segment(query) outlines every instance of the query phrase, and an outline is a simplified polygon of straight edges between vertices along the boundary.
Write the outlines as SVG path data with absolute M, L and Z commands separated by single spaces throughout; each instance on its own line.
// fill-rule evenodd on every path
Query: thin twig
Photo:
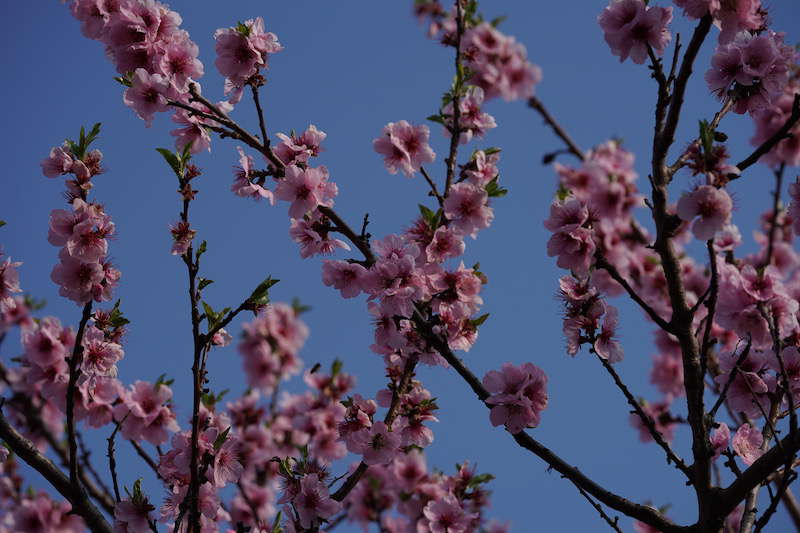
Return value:
M 773 192 L 773 204 L 769 228 L 767 249 L 763 263 L 764 267 L 771 265 L 774 248 L 774 241 L 777 228 L 777 223 L 780 212 L 780 200 L 783 178 L 786 165 L 783 161 L 775 172 L 775 188 Z
M 794 97 L 791 113 L 781 128 L 774 134 L 757 148 L 746 158 L 736 165 L 741 174 L 731 174 L 728 176 L 730 180 L 738 179 L 743 171 L 757 162 L 762 156 L 766 154 L 776 145 L 787 137 L 790 131 L 800 118 L 800 93 L 796 93 Z
M 576 487 L 583 497 L 597 510 L 601 517 L 612 529 L 618 533 L 622 533 L 622 532 L 618 525 L 618 516 L 612 519 L 606 514 L 601 505 L 596 502 L 591 496 L 584 491 L 581 487 L 578 486 Z
M 115 448 L 115 438 L 120 428 L 120 424 L 116 424 L 114 429 L 111 434 L 107 439 L 107 455 L 109 462 L 109 469 L 112 479 L 115 498 L 118 503 L 121 501 L 116 469 Z
M 430 192 L 437 200 L 441 208 L 443 206 L 444 200 L 439 192 L 437 187 L 435 183 L 431 178 L 425 168 L 421 166 L 420 171 L 423 176 L 427 182 L 431 190 Z
M 611 364 L 605 359 L 601 357 L 595 352 L 597 358 L 611 376 L 617 387 L 621 390 L 627 401 L 644 424 L 654 440 L 664 451 L 667 457 L 667 463 L 673 463 L 677 469 L 686 475 L 689 480 L 693 478 L 691 470 L 680 457 L 678 457 L 664 438 L 660 431 L 656 428 L 654 420 L 644 411 L 638 401 L 636 400 Z
M 747 357 L 751 348 L 752 340 L 750 336 L 748 336 L 748 340 L 744 349 L 740 354 L 735 364 L 730 373 L 728 378 L 717 400 L 712 408 L 709 412 L 709 417 L 713 420 L 720 406 L 726 401 L 727 393 L 739 370 L 740 365 L 742 364 Z
M 464 23 L 461 2 L 457 0 L 456 5 L 456 24 L 455 49 L 455 79 L 452 102 L 453 108 L 453 124 L 450 132 L 451 134 L 448 158 L 446 160 L 447 168 L 446 179 L 443 196 L 447 197 L 455 175 L 457 152 L 460 139 L 461 127 L 460 123 L 461 113 L 460 107 L 461 97 L 461 91 L 464 81 L 462 78 L 463 74 L 461 63 L 461 40 L 464 30 Z
M 528 106 L 538 112 L 542 117 L 547 125 L 549 125 L 560 139 L 566 144 L 569 152 L 581 161 L 585 159 L 584 153 L 573 140 L 570 136 L 548 111 L 540 100 L 535 96 L 528 99 Z

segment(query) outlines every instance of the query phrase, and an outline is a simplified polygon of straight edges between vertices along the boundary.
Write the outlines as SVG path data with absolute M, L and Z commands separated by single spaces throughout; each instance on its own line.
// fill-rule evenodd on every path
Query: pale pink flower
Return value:
M 305 475 L 300 482 L 300 487 L 299 491 L 293 499 L 294 506 L 300 519 L 300 525 L 304 528 L 309 528 L 320 519 L 328 519 L 341 509 L 341 503 L 330 498 L 327 486 L 319 480 L 318 474 L 313 473 Z
M 150 513 L 155 509 L 141 494 L 139 499 L 135 497 L 124 499 L 115 506 L 114 513 L 114 528 L 117 533 L 147 533 L 151 531 L 148 521 L 154 521 L 154 517 Z
M 526 427 L 535 427 L 539 425 L 541 412 L 547 407 L 548 397 L 546 389 L 547 383 L 547 376 L 540 368 L 531 363 L 525 363 L 518 367 L 508 363 L 504 363 L 499 371 L 490 371 L 483 377 L 483 384 L 492 395 L 485 401 L 492 406 L 490 418 L 493 427 L 503 424 L 510 433 L 515 434 L 521 431 Z
M 394 123 L 388 123 L 383 129 L 381 137 L 373 139 L 373 147 L 376 152 L 384 156 L 384 162 L 388 171 L 392 174 L 396 174 L 399 169 L 408 177 L 412 177 L 420 168 L 422 164 L 434 162 L 435 154 L 428 143 L 429 135 L 429 129 L 427 125 L 412 125 L 404 120 Z
M 70 256 L 64 248 L 59 254 L 60 263 L 55 265 L 51 273 L 51 278 L 59 287 L 59 294 L 73 301 L 79 305 L 85 303 L 93 298 L 94 290 L 104 279 L 103 267 L 97 262 L 85 263 Z
M 323 262 L 322 273 L 323 283 L 327 286 L 332 286 L 341 292 L 342 297 L 347 298 L 352 298 L 358 295 L 361 291 L 362 280 L 368 271 L 361 265 L 344 261 L 337 261 L 327 260 Z
M 234 167 L 234 181 L 230 189 L 238 196 L 251 198 L 255 200 L 266 199 L 272 205 L 274 205 L 274 197 L 271 191 L 267 189 L 261 184 L 253 181 L 254 162 L 251 156 L 245 154 L 241 147 L 236 147 L 239 154 L 239 166 Z
M 633 61 L 638 64 L 644 63 L 648 56 L 647 47 L 651 47 L 657 55 L 663 55 L 664 50 L 671 39 L 671 35 L 667 28 L 672 19 L 672 7 L 664 8 L 652 6 L 647 6 L 643 0 L 612 0 L 611 4 L 598 16 L 598 22 L 604 32 L 605 39 L 614 54 L 620 57 L 621 62 L 630 56 Z
M 717 428 L 714 429 L 710 437 L 710 440 L 713 453 L 712 459 L 717 459 L 722 452 L 728 447 L 730 439 L 730 431 L 726 423 L 719 423 Z
M 698 217 L 692 226 L 692 230 L 696 238 L 704 241 L 712 239 L 717 232 L 730 222 L 733 204 L 731 198 L 724 189 L 718 189 L 709 185 L 703 185 L 691 192 L 683 194 L 677 204 L 677 214 L 682 220 L 691 221 Z
M 441 226 L 434 233 L 432 241 L 425 249 L 426 255 L 429 262 L 440 263 L 446 259 L 460 256 L 464 253 L 465 245 L 462 235 L 449 227 Z
M 49 156 L 42 161 L 41 164 L 43 174 L 47 177 L 52 178 L 68 173 L 72 167 L 73 161 L 71 154 L 61 147 L 53 147 L 50 152 Z
M 431 533 L 465 533 L 469 528 L 472 521 L 477 515 L 467 513 L 452 494 L 448 494 L 443 497 L 432 500 L 427 504 L 423 510 L 423 514 L 428 520 L 428 527 Z
M 597 336 L 594 347 L 598 355 L 612 363 L 618 362 L 622 360 L 624 355 L 624 351 L 619 341 L 614 338 L 618 324 L 618 312 L 616 308 L 607 304 L 601 331 Z
M 483 138 L 487 131 L 497 126 L 495 119 L 487 113 L 483 112 L 481 107 L 484 100 L 484 91 L 479 87 L 470 85 L 465 95 L 459 99 L 459 128 L 460 132 L 459 143 L 464 144 L 470 141 L 474 137 Z M 454 107 L 452 101 L 442 108 L 442 114 L 445 118 L 445 135 L 449 137 L 454 128 Z
M 155 113 L 166 111 L 168 107 L 167 101 L 174 96 L 168 80 L 159 74 L 149 74 L 144 68 L 137 68 L 132 78 L 132 85 L 124 93 L 124 103 L 135 111 L 140 118 L 144 120 L 147 127 L 151 126 Z
M 181 220 L 176 222 L 170 226 L 170 232 L 173 238 L 173 242 L 171 250 L 172 255 L 182 255 L 186 254 L 196 234 L 196 230 L 191 229 L 190 223 Z
M 732 448 L 745 464 L 749 466 L 765 453 L 762 449 L 763 437 L 762 433 L 756 428 L 748 423 L 740 426 L 732 440 Z
M 302 163 L 307 164 L 309 158 L 318 156 L 323 150 L 321 143 L 328 135 L 315 127 L 312 123 L 299 137 L 294 134 L 290 137 L 282 133 L 276 134 L 282 141 L 274 147 L 275 155 L 286 165 Z
M 360 434 L 359 438 L 358 447 L 363 455 L 363 461 L 369 465 L 387 464 L 398 454 L 401 440 L 399 434 L 390 430 L 383 421 L 378 421 L 373 424 L 371 429 Z
M 307 212 L 315 210 L 320 205 L 329 207 L 333 206 L 333 198 L 337 193 L 336 185 L 327 181 L 328 177 L 327 169 L 323 167 L 301 169 L 299 166 L 290 165 L 285 168 L 285 176 L 278 183 L 274 192 L 275 197 L 280 200 L 291 202 L 289 210 L 289 217 L 300 220 Z
M 445 215 L 451 223 L 452 228 L 463 235 L 469 235 L 476 239 L 478 231 L 489 227 L 494 217 L 493 209 L 488 205 L 488 196 L 485 190 L 470 183 L 462 182 L 452 186 L 446 198 L 443 206 Z
M 393 472 L 398 481 L 398 483 L 403 490 L 409 493 L 413 492 L 420 481 L 424 479 L 427 474 L 427 469 L 425 455 L 421 452 L 417 450 L 413 450 L 406 454 L 400 454 L 394 461 L 392 467 Z

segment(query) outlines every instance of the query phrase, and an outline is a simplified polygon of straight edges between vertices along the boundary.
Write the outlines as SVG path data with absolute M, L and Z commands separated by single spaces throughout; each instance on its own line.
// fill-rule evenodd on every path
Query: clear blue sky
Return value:
M 67 136 L 74 136 L 81 124 L 104 123 L 99 146 L 108 172 L 96 179 L 94 198 L 104 203 L 119 228 L 110 253 L 124 275 L 117 295 L 132 322 L 120 371 L 121 380 L 154 379 L 163 372 L 174 378 L 181 423 L 185 428 L 189 410 L 191 351 L 183 264 L 170 253 L 169 223 L 176 220 L 179 208 L 175 180 L 153 148 L 172 145 L 172 123 L 162 114 L 149 130 L 122 102 L 122 91 L 99 43 L 85 39 L 64 5 L 54 2 L 13 2 L 0 5 L 6 28 L 2 35 L 4 172 L 0 216 L 9 224 L 0 230 L 0 242 L 12 259 L 24 261 L 20 276 L 25 290 L 48 301 L 46 312 L 75 325 L 80 309 L 60 297 L 49 277 L 57 252 L 46 240 L 49 210 L 63 207 L 61 182 L 42 177 L 38 162 Z M 411 15 L 411 1 L 285 2 L 197 2 L 178 0 L 170 2 L 199 46 L 205 67 L 204 94 L 220 99 L 223 84 L 214 67 L 213 31 L 261 15 L 286 49 L 273 57 L 263 100 L 270 132 L 304 130 L 310 122 L 328 134 L 321 159 L 341 189 L 336 209 L 355 225 L 369 211 L 373 235 L 381 237 L 407 227 L 425 196 L 424 180 L 388 175 L 370 143 L 386 122 L 404 119 L 418 124 L 434 111 L 452 75 L 451 51 L 428 39 Z M 477 375 L 508 362 L 532 361 L 549 373 L 550 404 L 533 435 L 608 488 L 636 501 L 673 505 L 668 515 L 685 524 L 695 516 L 693 492 L 665 462 L 658 446 L 641 444 L 628 422 L 628 406 L 597 362 L 583 353 L 573 360 L 565 354 L 556 290 L 559 271 L 544 251 L 548 235 L 542 226 L 555 186 L 554 171 L 540 164 L 541 155 L 562 145 L 525 104 L 496 101 L 487 107 L 500 125 L 483 141 L 466 147 L 501 146 L 501 179 L 510 195 L 495 202 L 495 224 L 467 247 L 466 263 L 480 262 L 490 281 L 483 296 L 492 318 L 481 328 L 478 343 L 464 358 Z M 235 197 L 228 191 L 237 157 L 232 141 L 214 141 L 211 152 L 195 158 L 204 171 L 192 219 L 209 246 L 202 275 L 217 281 L 205 293 L 215 307 L 234 305 L 268 274 L 282 280 L 271 292 L 274 300 L 298 298 L 314 308 L 304 316 L 312 332 L 303 354 L 307 366 L 340 358 L 359 378 L 358 391 L 371 396 L 384 385 L 381 359 L 369 351 L 373 332 L 363 299 L 345 300 L 320 282 L 320 260 L 302 260 L 289 237 L 285 203 L 272 208 Z M 636 154 L 641 188 L 645 188 L 655 86 L 644 66 L 618 62 L 606 46 L 595 20 L 605 2 L 494 2 L 482 3 L 487 16 L 509 15 L 500 29 L 526 44 L 530 58 L 544 69 L 538 94 L 584 149 L 617 136 Z M 602 531 L 606 526 L 572 486 L 489 424 L 487 412 L 453 371 L 423 367 L 419 375 L 438 399 L 442 421 L 434 426 L 436 440 L 428 451 L 429 463 L 450 472 L 454 463 L 469 460 L 495 475 L 492 516 L 513 522 L 513 531 Z M 651 328 L 630 304 L 619 302 L 626 359 L 617 367 L 636 395 L 659 398 L 647 379 L 652 354 Z M 748 251 L 753 249 L 751 233 L 756 215 L 767 207 L 772 181 L 768 168 L 756 166 L 733 185 L 738 220 Z M 711 117 L 718 107 L 702 80 L 717 35 L 714 29 L 699 58 L 678 135 L 678 147 L 694 136 L 698 119 Z M 213 389 L 244 389 L 238 353 L 232 348 L 214 351 L 210 363 Z M 787 42 L 800 41 L 800 9 L 794 1 L 769 2 L 776 29 L 788 31 Z M 722 122 L 735 161 L 749 154 L 750 119 L 731 117 Z M 151 493 L 158 487 L 122 443 L 121 482 L 129 485 L 142 474 Z M 445 139 L 433 126 L 434 174 L 443 176 Z M 243 104 L 234 116 L 254 130 L 257 126 L 249 105 Z M 687 430 L 678 430 L 675 449 L 688 456 Z M 679 15 L 671 27 L 687 40 L 691 28 Z M 3 346 L 3 360 L 18 355 L 16 340 Z M 691 184 L 687 174 L 675 182 L 673 196 Z M 783 513 L 770 526 L 779 532 L 789 523 Z M 104 429 L 91 439 L 99 444 L 109 433 Z

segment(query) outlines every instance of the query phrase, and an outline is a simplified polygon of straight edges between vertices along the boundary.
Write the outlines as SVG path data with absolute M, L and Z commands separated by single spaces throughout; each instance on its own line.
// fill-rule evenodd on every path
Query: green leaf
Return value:
M 182 178 L 182 165 L 180 160 L 176 154 L 169 150 L 164 148 L 156 148 L 156 151 L 160 153 L 172 169 L 177 177 Z
M 37 311 L 45 307 L 47 301 L 43 299 L 38 299 L 28 294 L 26 294 L 23 299 L 25 306 L 28 310 Z
M 2 227 L 6 225 L 7 224 L 6 221 L 2 220 L 0 220 L 0 227 Z
M 292 300 L 292 307 L 296 315 L 299 315 L 311 310 L 311 306 L 303 305 L 297 297 Z
M 187 164 L 191 158 L 191 150 L 193 143 L 187 143 L 184 148 L 180 155 L 180 160 L 182 164 L 181 168 L 185 168 Z
M 213 448 L 216 452 L 220 449 L 225 442 L 230 432 L 231 427 L 228 427 L 225 431 L 218 435 L 213 444 Z
M 207 251 L 207 241 L 203 240 L 200 245 L 196 253 L 196 259 L 199 260 L 202 255 Z
M 132 82 L 129 78 L 125 77 L 120 77 L 116 76 L 118 77 L 113 77 L 113 79 L 122 85 L 126 87 L 132 87 Z
M 468 484 L 468 488 L 473 488 L 479 485 L 490 482 L 492 480 L 496 477 L 488 473 L 483 473 L 485 474 L 480 474 L 472 477 Z
M 110 322 L 113 328 L 120 328 L 131 322 L 126 318 L 125 318 L 119 307 L 120 307 L 121 300 L 118 299 L 115 304 L 110 314 Z
M 430 224 L 430 223 L 435 216 L 435 213 L 429 208 L 423 204 L 419 204 L 419 209 L 422 216 L 424 220 Z
M 343 366 L 343 362 L 337 358 L 333 362 L 331 366 L 331 376 L 332 378 L 339 374 Z
M 200 291 L 204 289 L 206 287 L 214 282 L 213 280 L 200 277 L 199 280 L 198 289 L 196 290 Z
M 167 379 L 165 374 L 162 373 L 158 378 L 154 384 L 154 388 L 157 388 L 162 385 L 169 386 L 170 386 L 174 383 L 174 379 L 173 378 Z
M 213 309 L 210 305 L 203 301 L 202 304 L 206 317 L 209 331 L 218 323 L 219 319 L 218 315 Z
M 490 315 L 489 313 L 485 313 L 477 318 L 470 321 L 473 326 L 477 327 L 483 324 L 488 319 Z
M 496 177 L 486 185 L 485 189 L 489 197 L 500 197 L 505 196 L 508 192 L 508 190 L 498 185 L 498 177 Z
M 249 303 L 253 305 L 265 305 L 269 303 L 269 289 L 281 280 L 271 278 L 269 275 L 265 280 L 260 283 L 253 291 L 247 301 Z
M 437 115 L 431 115 L 427 117 L 427 120 L 430 121 L 444 125 L 445 124 L 445 120 L 443 116 L 439 114 L 435 114 Z
M 488 156 L 496 153 L 500 153 L 502 151 L 500 148 L 496 147 L 490 147 L 483 150 L 486 156 L 487 155 Z
M 282 511 L 278 511 L 276 515 L 271 528 L 270 533 L 282 533 L 283 531 L 281 524 Z
M 495 18 L 490 21 L 490 25 L 493 27 L 497 27 L 498 26 L 509 17 L 505 16 L 500 16 Z
M 237 32 L 246 37 L 248 37 L 249 36 L 251 32 L 251 28 L 245 24 L 240 21 L 241 22 L 238 22 L 235 28 Z

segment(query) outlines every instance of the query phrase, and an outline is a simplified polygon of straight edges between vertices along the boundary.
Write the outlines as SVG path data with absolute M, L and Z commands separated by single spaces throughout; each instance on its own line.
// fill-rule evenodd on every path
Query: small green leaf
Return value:
M 281 523 L 282 511 L 278 511 L 276 515 L 270 530 L 270 533 L 281 533 L 283 532 L 283 528 L 281 527 Z
M 110 322 L 113 328 L 117 328 L 122 327 L 126 325 L 131 322 L 126 318 L 125 318 L 119 307 L 121 301 L 118 299 L 110 313 Z
M 0 227 L 2 227 L 6 225 L 7 224 L 6 221 L 2 220 L 0 220 Z
M 120 77 L 116 76 L 118 77 L 113 77 L 113 79 L 122 85 L 126 87 L 132 87 L 132 83 L 131 80 L 126 77 Z
M 281 280 L 273 279 L 269 275 L 265 280 L 260 283 L 253 291 L 247 301 L 249 303 L 253 305 L 265 305 L 269 303 L 269 289 Z
M 343 366 L 343 362 L 339 359 L 335 359 L 332 364 L 331 367 L 331 377 L 334 377 L 339 374 Z
M 419 204 L 419 209 L 422 216 L 424 220 L 430 224 L 430 223 L 435 216 L 435 213 L 429 208 L 423 204 Z
M 500 16 L 495 18 L 490 21 L 490 25 L 493 27 L 497 27 L 498 26 L 504 21 L 507 19 L 507 16 Z
M 203 240 L 200 245 L 196 253 L 196 260 L 199 260 L 202 255 L 207 251 L 207 241 Z
M 430 121 L 444 125 L 445 124 L 445 120 L 443 116 L 439 114 L 435 114 L 437 115 L 431 115 L 427 117 L 427 120 Z
M 219 319 L 218 315 L 213 309 L 213 308 L 203 300 L 202 305 L 207 319 L 208 329 L 210 330 L 218 323 Z
M 505 196 L 508 192 L 508 190 L 498 185 L 498 178 L 500 177 L 496 177 L 486 185 L 485 189 L 489 197 L 500 197 Z
M 170 386 L 174 383 L 174 379 L 172 378 L 168 379 L 166 378 L 166 374 L 161 374 L 157 379 L 154 385 L 154 388 L 158 389 L 157 388 L 162 385 L 166 386 Z
M 176 154 L 169 150 L 164 148 L 156 148 L 156 151 L 160 153 L 172 169 L 177 177 L 182 178 L 182 165 L 180 160 Z
M 213 444 L 214 451 L 218 451 L 222 447 L 226 440 L 230 431 L 231 427 L 228 427 L 225 431 L 218 435 Z
M 311 306 L 303 305 L 297 297 L 292 300 L 292 307 L 296 315 L 299 315 L 311 310 Z
M 203 290 L 206 287 L 214 282 L 213 280 L 200 277 L 199 279 L 198 288 L 197 290 L 199 291 Z
M 472 477 L 468 484 L 468 488 L 473 488 L 478 486 L 489 482 L 496 478 L 492 474 L 484 473 L 485 474 L 480 474 Z
M 477 318 L 470 321 L 473 326 L 477 327 L 483 324 L 488 319 L 490 315 L 489 313 L 485 313 Z
M 251 32 L 251 28 L 245 24 L 240 21 L 241 22 L 238 22 L 235 28 L 237 32 L 246 37 L 248 37 L 249 36 Z

